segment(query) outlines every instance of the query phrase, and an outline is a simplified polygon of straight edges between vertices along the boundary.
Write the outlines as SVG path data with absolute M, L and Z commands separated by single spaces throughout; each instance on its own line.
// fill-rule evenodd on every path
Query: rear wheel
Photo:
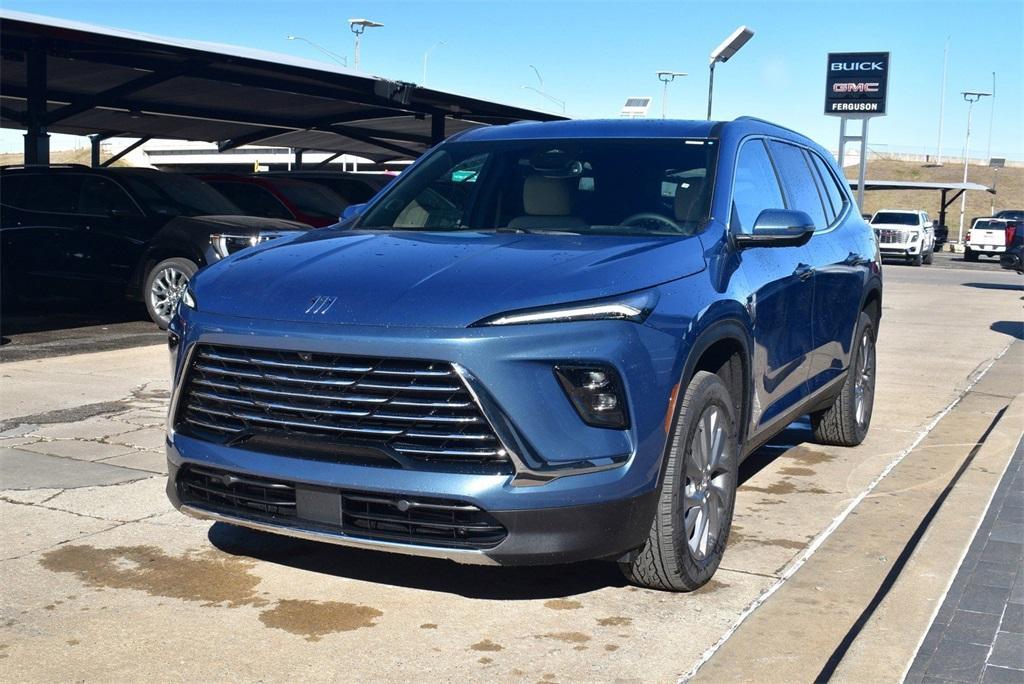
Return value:
M 729 534 L 735 501 L 739 449 L 737 425 L 732 402 L 727 387 L 717 375 L 701 371 L 696 374 L 687 387 L 670 440 L 670 449 L 656 513 L 646 542 L 631 561 L 619 563 L 623 573 L 632 584 L 654 589 L 676 591 L 689 591 L 699 588 L 711 578 L 721 561 Z
M 855 446 L 861 444 L 868 432 L 872 413 L 876 371 L 875 328 L 873 319 L 865 312 L 861 312 L 854 347 L 851 356 L 852 362 L 841 390 L 831 406 L 810 416 L 816 442 L 840 446 Z
M 199 268 L 195 263 L 185 258 L 170 258 L 157 263 L 150 271 L 146 278 L 142 295 L 150 317 L 161 329 L 166 329 L 174 313 L 175 309 L 191 278 Z
M 974 262 L 978 261 L 978 253 L 974 252 L 969 249 L 965 249 L 964 256 L 964 260 L 970 262 Z

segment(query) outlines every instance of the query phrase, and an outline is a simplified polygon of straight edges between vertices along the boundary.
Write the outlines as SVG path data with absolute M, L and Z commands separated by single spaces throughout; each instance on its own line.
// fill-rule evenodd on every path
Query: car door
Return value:
M 751 247 L 740 252 L 741 268 L 750 290 L 748 309 L 751 316 L 754 342 L 753 361 L 754 387 L 753 417 L 754 433 L 767 429 L 785 416 L 806 394 L 806 382 L 812 348 L 813 271 L 810 265 L 811 258 L 807 246 Z M 769 156 L 763 139 L 746 139 L 738 153 L 734 180 L 730 230 L 735 233 L 751 231 L 757 217 L 763 210 L 788 208 L 781 190 L 776 169 Z
M 104 176 L 83 174 L 77 212 L 79 219 L 78 229 L 67 233 L 65 240 L 66 260 L 75 277 L 85 282 L 103 286 L 111 285 L 122 286 L 129 282 L 141 257 L 144 246 L 152 231 L 139 207 L 118 183 Z
M 814 330 L 814 349 L 808 381 L 808 390 L 813 392 L 839 377 L 848 365 L 852 339 L 860 308 L 864 274 L 868 256 L 863 254 L 862 236 L 867 230 L 854 210 L 852 201 L 830 165 L 816 151 L 804 149 L 803 154 L 817 198 L 823 208 L 825 225 L 818 229 L 808 244 L 815 269 Z M 815 195 L 802 193 L 802 202 L 814 209 Z

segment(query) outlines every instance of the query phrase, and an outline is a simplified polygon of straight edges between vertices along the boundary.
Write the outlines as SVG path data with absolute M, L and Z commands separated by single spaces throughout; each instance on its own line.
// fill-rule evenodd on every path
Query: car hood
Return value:
M 434 327 L 464 327 L 490 315 L 525 308 L 605 297 L 646 288 L 695 273 L 705 268 L 702 246 L 697 238 L 590 236 L 547 234 L 370 232 L 321 229 L 297 236 L 275 240 L 222 261 L 199 274 L 193 283 L 199 311 L 254 318 L 339 324 Z M 320 313 L 306 313 L 316 297 L 337 297 L 333 305 Z
M 235 230 L 246 234 L 264 231 L 286 231 L 309 230 L 311 226 L 301 222 L 289 220 L 240 215 L 201 215 L 203 216 L 178 217 L 177 221 L 201 225 L 205 225 L 218 230 Z
M 904 230 L 909 231 L 916 230 L 921 231 L 922 227 L 918 225 L 912 225 L 889 223 L 878 223 L 876 224 L 868 224 L 874 229 L 885 229 L 889 230 L 893 229 L 898 230 Z

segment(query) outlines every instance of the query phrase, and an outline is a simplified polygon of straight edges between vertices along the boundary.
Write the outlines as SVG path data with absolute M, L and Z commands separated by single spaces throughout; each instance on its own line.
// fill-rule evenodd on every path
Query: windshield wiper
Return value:
M 529 229 L 514 227 L 510 227 L 506 226 L 493 229 L 494 232 L 499 233 L 528 234 L 532 235 L 543 234 L 572 235 L 582 235 L 581 232 L 557 229 Z

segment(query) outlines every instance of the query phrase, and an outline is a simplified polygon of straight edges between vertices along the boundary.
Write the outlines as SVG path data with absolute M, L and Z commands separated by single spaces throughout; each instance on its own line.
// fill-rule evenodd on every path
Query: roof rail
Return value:
M 746 115 L 735 118 L 735 121 L 744 121 L 760 123 L 791 132 L 802 137 L 806 138 L 807 136 L 791 128 L 760 118 Z
M 86 165 L 77 163 L 57 163 L 53 164 L 24 164 L 4 165 L 0 166 L 0 170 L 19 169 L 46 168 L 83 168 L 87 169 L 92 168 Z

